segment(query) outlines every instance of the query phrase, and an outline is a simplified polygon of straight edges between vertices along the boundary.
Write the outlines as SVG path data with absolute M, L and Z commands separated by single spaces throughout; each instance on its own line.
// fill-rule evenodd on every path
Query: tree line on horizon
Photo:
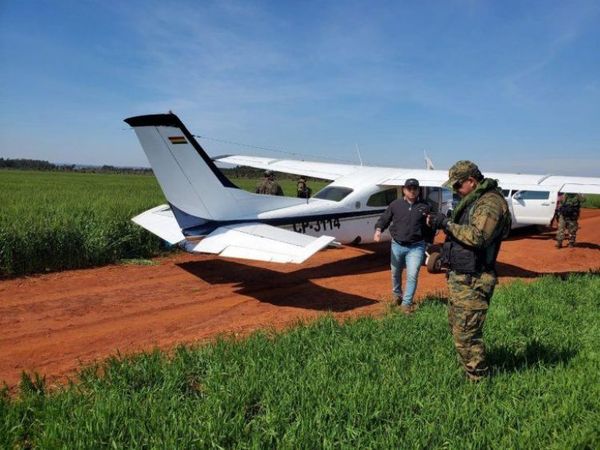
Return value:
M 32 170 L 89 173 L 131 174 L 148 175 L 153 175 L 153 171 L 151 168 L 135 167 L 122 167 L 110 165 L 95 166 L 91 165 L 61 164 L 56 164 L 45 160 L 27 159 L 18 159 L 4 158 L 0 157 L 0 169 Z M 225 175 L 231 178 L 257 179 L 262 178 L 264 174 L 264 170 L 245 166 L 239 166 L 232 168 L 219 168 Z M 296 180 L 299 176 L 280 172 L 275 172 L 276 178 L 283 179 Z M 311 177 L 307 177 L 308 180 L 317 180 Z

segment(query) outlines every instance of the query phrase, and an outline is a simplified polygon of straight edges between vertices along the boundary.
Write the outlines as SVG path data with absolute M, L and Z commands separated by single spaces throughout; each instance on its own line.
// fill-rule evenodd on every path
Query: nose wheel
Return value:
M 430 245 L 426 252 L 425 264 L 429 273 L 442 273 L 440 254 L 441 255 L 440 251 L 442 251 L 438 245 Z

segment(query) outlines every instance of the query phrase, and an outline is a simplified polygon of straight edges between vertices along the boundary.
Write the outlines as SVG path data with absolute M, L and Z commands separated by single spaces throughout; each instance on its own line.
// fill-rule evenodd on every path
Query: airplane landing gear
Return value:
M 426 251 L 426 255 L 425 264 L 429 273 L 441 273 L 442 271 L 440 255 L 441 257 L 441 249 L 439 245 L 430 245 Z

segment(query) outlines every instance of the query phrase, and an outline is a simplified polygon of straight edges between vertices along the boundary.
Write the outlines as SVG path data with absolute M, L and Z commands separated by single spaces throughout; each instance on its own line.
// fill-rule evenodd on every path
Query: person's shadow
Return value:
M 575 248 L 587 248 L 595 250 L 600 250 L 600 245 L 594 243 L 582 242 L 578 242 L 574 244 Z
M 577 355 L 577 350 L 570 348 L 563 348 L 559 349 L 545 345 L 537 341 L 534 341 L 527 344 L 524 350 L 520 351 L 516 351 L 505 345 L 491 346 L 486 352 L 486 357 L 492 374 L 514 372 L 525 370 L 538 365 L 553 366 L 567 362 Z
M 598 269 L 591 269 L 588 271 L 574 271 L 552 272 L 538 272 L 523 268 L 512 264 L 501 262 L 496 262 L 496 270 L 499 277 L 535 278 L 537 278 L 545 275 L 558 277 L 564 279 L 571 275 L 583 275 L 593 273 L 598 273 Z

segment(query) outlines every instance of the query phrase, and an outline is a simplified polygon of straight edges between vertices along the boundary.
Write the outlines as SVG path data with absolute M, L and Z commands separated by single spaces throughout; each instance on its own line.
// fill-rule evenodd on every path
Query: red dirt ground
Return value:
M 285 265 L 222 259 L 210 256 L 182 254 L 157 260 L 156 266 L 129 266 L 117 265 L 0 281 L 0 380 L 15 388 L 22 371 L 37 371 L 51 382 L 59 382 L 74 375 L 80 365 L 100 360 L 117 352 L 124 354 L 155 348 L 168 349 L 178 344 L 202 341 L 223 333 L 242 336 L 255 329 L 269 327 L 280 329 L 300 320 L 312 319 L 329 312 L 340 318 L 363 315 L 376 315 L 386 311 L 390 293 L 389 243 L 371 246 L 330 249 L 320 252 L 303 265 Z M 600 269 L 600 210 L 585 210 L 582 215 L 577 248 L 554 249 L 554 230 L 518 232 L 503 244 L 499 257 L 498 270 L 501 284 L 513 278 L 531 279 L 547 273 L 583 272 Z M 445 275 L 428 273 L 422 267 L 417 296 L 445 292 Z

